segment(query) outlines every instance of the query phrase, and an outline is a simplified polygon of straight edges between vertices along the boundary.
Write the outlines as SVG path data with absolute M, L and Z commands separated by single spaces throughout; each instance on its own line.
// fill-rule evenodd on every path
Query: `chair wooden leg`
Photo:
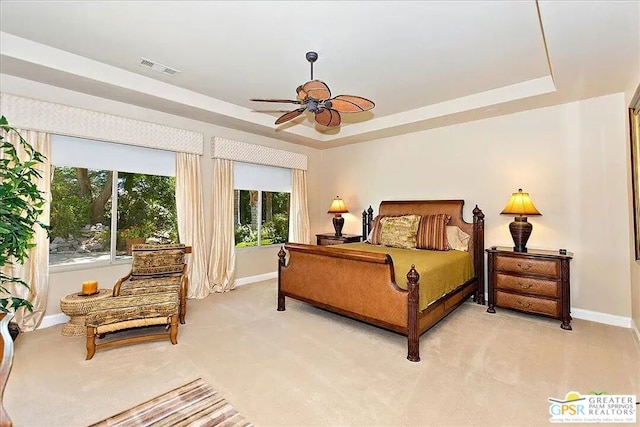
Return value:
M 170 338 L 172 344 L 175 345 L 177 344 L 178 322 L 178 320 L 177 316 L 171 316 Z
M 182 297 L 180 303 L 180 322 L 181 324 L 185 324 L 186 308 L 186 298 Z
M 95 353 L 95 330 L 93 327 L 89 326 L 87 328 L 86 343 L 87 353 L 86 360 L 91 360 Z

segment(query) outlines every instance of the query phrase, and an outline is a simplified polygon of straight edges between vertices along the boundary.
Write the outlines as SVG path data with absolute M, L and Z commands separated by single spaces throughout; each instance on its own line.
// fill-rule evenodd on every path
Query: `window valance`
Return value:
M 242 142 L 219 137 L 212 137 L 212 158 L 219 158 L 236 161 L 250 163 L 294 169 L 307 170 L 307 156 L 302 154 L 291 152 L 270 147 Z
M 0 109 L 11 125 L 17 128 L 34 130 L 57 134 L 159 149 L 180 152 L 202 155 L 204 150 L 204 139 L 203 134 L 186 130 L 79 108 L 7 94 L 0 94 Z

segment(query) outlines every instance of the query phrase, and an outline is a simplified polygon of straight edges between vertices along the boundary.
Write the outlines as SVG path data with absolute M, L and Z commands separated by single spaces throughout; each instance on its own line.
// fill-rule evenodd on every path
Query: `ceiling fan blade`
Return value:
M 331 104 L 330 107 L 340 112 L 344 113 L 361 112 L 370 110 L 375 107 L 375 103 L 365 98 L 349 95 L 339 95 L 329 100 Z
M 338 127 L 341 123 L 341 117 L 338 111 L 331 108 L 324 108 L 315 113 L 315 121 L 319 124 L 323 126 L 330 127 Z
M 302 114 L 305 110 L 305 108 L 300 108 L 286 113 L 281 116 L 276 120 L 275 124 L 278 125 L 284 123 L 293 119 L 297 117 Z
M 330 98 L 331 94 L 330 90 L 327 85 L 323 82 L 319 80 L 313 80 L 307 82 L 302 86 L 298 92 L 298 97 L 302 99 L 309 97 L 313 98 L 317 100 L 325 100 Z
M 265 102 L 284 103 L 288 103 L 301 104 L 301 101 L 297 100 L 281 99 L 250 99 L 250 101 L 261 102 Z

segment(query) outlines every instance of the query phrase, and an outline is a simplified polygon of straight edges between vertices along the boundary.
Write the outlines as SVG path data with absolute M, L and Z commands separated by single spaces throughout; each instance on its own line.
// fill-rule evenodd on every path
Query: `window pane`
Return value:
M 290 194 L 282 192 L 268 192 L 262 192 L 262 216 L 261 239 L 261 245 L 266 245 L 284 243 L 288 241 L 289 227 L 289 206 Z
M 71 167 L 53 167 L 53 177 L 51 187 L 52 194 L 50 224 L 50 265 L 68 264 L 110 259 L 110 232 L 111 210 L 112 175 L 110 171 Z
M 259 191 L 239 190 L 234 190 L 234 213 L 235 239 L 236 247 L 240 247 L 257 246 L 257 241 L 258 229 L 259 195 Z
M 131 255 L 131 245 L 139 243 L 153 243 L 157 244 L 174 243 L 178 241 L 176 206 L 175 199 L 175 177 L 118 172 L 117 224 L 116 255 L 119 257 Z

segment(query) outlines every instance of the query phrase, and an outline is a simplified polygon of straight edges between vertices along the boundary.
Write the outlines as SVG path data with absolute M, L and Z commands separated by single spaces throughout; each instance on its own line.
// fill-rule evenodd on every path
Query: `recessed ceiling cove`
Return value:
M 577 2 L 529 1 L 427 2 L 405 1 L 334 2 L 68 2 L 0 2 L 0 68 L 3 91 L 10 92 L 25 79 L 297 143 L 322 148 L 380 138 L 624 90 L 636 73 L 640 48 L 638 29 L 640 14 L 638 2 Z M 319 54 L 318 74 L 334 94 L 353 94 L 375 101 L 375 109 L 354 114 L 340 114 L 340 126 L 332 126 L 337 120 L 307 113 L 279 125 L 273 123 L 286 111 L 282 105 L 257 105 L 249 100 L 256 97 L 291 96 L 310 68 L 304 54 L 311 49 Z M 181 71 L 170 76 L 139 65 L 141 56 Z M 312 17 L 332 17 L 321 25 L 306 25 Z M 594 34 L 599 35 L 596 43 L 584 43 Z

